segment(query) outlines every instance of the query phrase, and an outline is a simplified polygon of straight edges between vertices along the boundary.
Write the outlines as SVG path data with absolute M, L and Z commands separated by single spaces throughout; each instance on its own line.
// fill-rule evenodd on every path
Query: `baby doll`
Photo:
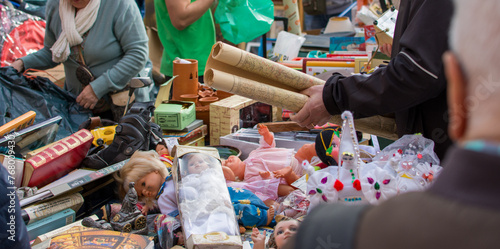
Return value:
M 147 212 L 155 206 L 155 199 L 158 199 L 158 195 L 161 194 L 161 189 L 169 189 L 165 185 L 166 182 L 172 182 L 166 180 L 171 176 L 166 166 L 161 162 L 157 153 L 153 151 L 136 151 L 129 160 L 115 176 L 117 182 L 119 187 L 119 194 L 122 199 L 128 191 L 130 182 L 136 182 L 134 187 L 138 195 L 138 199 L 146 204 L 140 209 L 143 214 L 147 215 Z
M 271 235 L 267 244 L 267 248 L 271 248 L 278 249 L 282 248 L 285 244 L 297 231 L 300 224 L 298 220 L 286 217 L 285 217 L 279 221 L 275 227 L 273 232 Z M 266 230 L 261 234 L 257 228 L 253 228 L 251 237 L 254 244 L 253 249 L 265 249 Z
M 179 209 L 182 215 L 183 224 L 186 238 L 189 238 L 191 234 L 203 234 L 217 231 L 224 232 L 229 235 L 238 235 L 238 230 L 235 221 L 236 221 L 235 214 L 224 179 L 220 166 L 220 162 L 215 158 L 203 153 L 194 152 L 186 154 L 179 158 L 179 167 L 180 177 L 178 185 L 179 197 Z
M 165 163 L 166 167 L 167 166 L 170 170 L 173 164 L 173 157 L 169 155 L 175 145 L 179 145 L 178 140 L 175 138 L 163 138 L 156 146 L 155 150 L 158 154 L 161 161 Z
M 311 160 L 310 155 L 315 155 L 314 146 L 309 145 L 301 148 L 299 155 L 294 156 L 293 149 L 281 148 L 276 148 L 275 143 L 274 136 L 265 125 L 259 124 L 258 129 L 261 136 L 259 148 L 251 152 L 246 160 L 242 162 L 237 156 L 231 156 L 226 160 L 222 162 L 225 179 L 231 181 L 242 181 L 247 183 L 268 184 L 264 181 L 273 177 L 281 179 L 279 185 L 275 187 L 271 184 L 264 195 L 269 196 L 286 196 L 296 188 L 289 185 L 303 175 L 303 170 L 299 161 L 303 159 Z

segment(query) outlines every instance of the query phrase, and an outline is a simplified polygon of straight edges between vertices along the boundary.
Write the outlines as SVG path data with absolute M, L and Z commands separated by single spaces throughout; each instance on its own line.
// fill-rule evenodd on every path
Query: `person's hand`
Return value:
M 387 44 L 382 44 L 379 48 L 380 52 L 390 57 L 391 57 L 392 51 L 392 44 L 385 43 Z
M 307 127 L 309 129 L 313 129 L 315 125 L 322 125 L 328 122 L 331 116 L 324 105 L 322 95 L 323 89 L 323 85 L 316 85 L 302 91 L 301 93 L 306 95 L 310 97 L 298 113 L 290 115 L 290 119 L 298 124 L 303 127 Z
M 93 109 L 97 103 L 99 99 L 98 99 L 91 86 L 92 85 L 87 85 L 82 91 L 79 95 L 76 100 L 78 104 L 85 108 L 89 109 Z
M 144 205 L 141 210 L 141 213 L 145 216 L 147 216 L 148 212 L 150 209 L 148 205 Z
M 10 65 L 19 72 L 23 72 L 24 70 L 24 64 L 22 60 L 19 59 L 15 61 Z
M 254 227 L 252 230 L 251 238 L 254 243 L 253 249 L 264 249 L 265 247 L 266 232 L 265 229 L 261 235 L 260 231 L 257 229 L 259 228 Z

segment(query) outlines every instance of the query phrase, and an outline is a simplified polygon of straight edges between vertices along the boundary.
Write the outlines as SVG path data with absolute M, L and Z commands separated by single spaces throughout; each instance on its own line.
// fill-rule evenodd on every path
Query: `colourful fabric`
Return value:
M 142 76 L 147 76 L 147 72 L 142 72 L 148 60 L 148 38 L 137 4 L 132 0 L 123 0 L 119 1 L 109 0 L 101 0 L 101 4 L 95 24 L 88 32 L 82 44 L 85 63 L 96 77 L 94 81 L 90 83 L 98 99 L 110 92 L 123 89 L 132 77 L 142 73 Z M 52 61 L 52 53 L 50 49 L 61 32 L 61 21 L 59 15 L 59 0 L 48 0 L 46 7 L 46 30 L 44 44 L 44 48 L 35 53 L 22 58 L 25 68 L 48 69 L 58 65 Z M 73 47 L 69 58 L 63 63 L 66 77 L 65 89 L 76 95 L 82 91 L 83 87 L 76 77 L 75 72 L 79 65 L 76 60 L 79 56 L 77 47 Z M 135 91 L 136 99 L 140 101 L 149 101 L 149 88 L 142 88 Z
M 242 225 L 246 227 L 263 226 L 267 225 L 268 208 L 263 201 L 250 191 L 242 188 L 229 187 L 228 189 L 238 222 Z
M 198 75 L 203 75 L 206 63 L 212 47 L 216 43 L 215 34 L 215 29 L 212 17 L 211 11 L 209 10 L 199 19 L 183 30 L 178 30 L 172 25 L 168 11 L 166 7 L 165 0 L 154 0 L 155 9 L 158 33 L 161 42 L 164 48 L 162 58 L 160 72 L 168 76 L 173 76 L 173 60 L 177 57 L 185 59 L 196 59 L 198 62 Z M 194 2 L 195 0 L 190 1 Z

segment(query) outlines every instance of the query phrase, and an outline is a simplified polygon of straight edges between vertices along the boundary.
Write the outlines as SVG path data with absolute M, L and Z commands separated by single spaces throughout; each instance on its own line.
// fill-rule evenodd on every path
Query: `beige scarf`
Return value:
M 51 49 L 52 53 L 52 61 L 59 63 L 66 61 L 70 53 L 70 47 L 83 43 L 82 35 L 92 27 L 97 17 L 101 0 L 90 0 L 86 7 L 78 11 L 75 18 L 75 8 L 71 5 L 70 0 L 60 0 L 59 7 L 59 13 L 61 21 L 61 25 L 62 31 L 57 40 L 53 45 Z

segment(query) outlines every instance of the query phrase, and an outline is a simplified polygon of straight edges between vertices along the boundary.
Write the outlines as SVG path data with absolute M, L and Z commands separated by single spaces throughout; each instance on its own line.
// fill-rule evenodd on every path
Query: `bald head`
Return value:
M 500 41 L 500 27 L 496 19 L 500 19 L 500 1 L 494 0 L 473 1 L 467 0 L 455 0 L 455 12 L 450 30 L 450 47 L 456 57 L 456 70 L 451 69 L 453 62 L 445 58 L 449 86 L 450 116 L 450 129 L 456 128 L 457 122 L 463 119 L 462 135 L 455 138 L 459 140 L 471 140 L 475 139 L 500 140 L 500 130 L 498 126 L 500 122 L 500 70 L 496 63 L 500 57 L 500 50 L 496 49 Z M 450 96 L 450 94 L 457 94 L 457 80 L 462 82 L 464 90 L 461 96 Z

